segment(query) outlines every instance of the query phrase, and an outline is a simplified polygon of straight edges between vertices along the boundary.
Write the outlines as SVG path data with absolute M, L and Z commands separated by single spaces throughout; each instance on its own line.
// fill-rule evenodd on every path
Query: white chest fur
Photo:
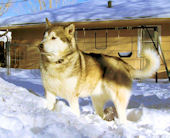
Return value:
M 61 74 L 56 72 L 56 75 L 54 76 L 49 75 L 48 72 L 42 72 L 42 77 L 44 85 L 44 86 L 46 90 L 51 92 L 58 96 L 65 98 L 68 98 L 66 97 L 70 95 L 69 94 L 77 93 L 75 91 L 77 85 L 78 79 L 78 77 L 77 76 L 73 76 L 69 77 L 68 76 L 64 74 L 64 72 Z

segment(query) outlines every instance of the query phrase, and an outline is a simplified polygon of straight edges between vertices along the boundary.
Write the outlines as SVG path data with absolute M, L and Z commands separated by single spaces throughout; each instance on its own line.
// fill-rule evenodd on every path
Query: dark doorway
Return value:
M 5 67 L 5 56 L 4 43 L 3 41 L 0 41 L 0 67 Z

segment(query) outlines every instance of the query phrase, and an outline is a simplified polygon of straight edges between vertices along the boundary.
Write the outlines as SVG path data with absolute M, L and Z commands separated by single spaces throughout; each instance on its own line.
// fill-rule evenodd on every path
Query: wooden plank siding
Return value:
M 132 51 L 133 55 L 129 58 L 123 58 L 123 61 L 124 60 L 134 67 L 138 69 L 142 68 L 145 64 L 142 58 L 137 57 L 138 43 L 138 31 L 137 29 L 135 30 L 111 30 L 89 31 L 77 31 L 75 37 L 76 35 L 76 41 L 79 49 L 85 52 L 89 53 L 93 52 L 94 53 L 102 53 L 108 55 L 114 56 L 118 56 L 118 52 L 127 52 Z M 11 54 L 12 60 L 12 67 L 19 68 L 30 69 L 34 69 L 39 68 L 39 64 L 40 56 L 39 51 L 37 46 L 41 41 L 43 37 L 44 28 L 40 27 L 41 28 L 21 28 L 12 30 Z M 161 25 L 161 43 L 165 58 L 169 69 L 170 69 L 170 24 L 158 24 Z M 165 69 L 163 63 L 161 63 L 161 68 L 160 66 L 158 77 L 161 78 L 165 78 L 166 76 Z M 107 49 L 106 46 L 106 32 L 107 34 Z M 104 24 L 103 25 L 103 27 L 107 27 Z M 81 28 L 80 24 L 78 28 Z M 95 32 L 96 34 L 96 40 L 95 37 Z
M 170 24 L 162 24 L 161 31 L 161 45 L 166 61 L 169 71 L 170 71 Z M 165 69 L 164 65 L 161 61 L 161 66 L 159 70 L 159 77 L 162 78 L 167 78 L 166 72 Z
M 30 29 L 18 29 L 13 31 L 12 34 L 11 51 L 11 58 L 12 62 L 11 66 L 15 68 L 33 69 L 39 68 L 40 55 L 38 47 L 38 45 L 41 41 L 43 37 L 43 34 L 44 30 L 39 28 L 32 28 Z

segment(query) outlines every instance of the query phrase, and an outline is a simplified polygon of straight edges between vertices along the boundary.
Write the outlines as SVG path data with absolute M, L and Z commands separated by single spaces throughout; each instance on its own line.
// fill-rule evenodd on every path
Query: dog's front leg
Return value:
M 71 110 L 72 110 L 72 112 L 78 116 L 80 116 L 79 103 L 77 95 L 76 97 L 69 98 L 68 102 L 69 102 Z
M 103 111 L 104 105 L 106 101 L 107 100 L 101 99 L 104 97 L 102 96 L 94 96 L 94 95 L 90 98 L 92 98 L 92 101 L 94 109 L 96 113 L 97 114 L 102 118 L 103 118 L 103 114 L 104 112 Z
M 45 107 L 49 109 L 50 110 L 54 110 L 55 105 L 56 101 L 56 95 L 55 95 L 52 93 L 48 91 L 46 91 L 46 96 L 45 94 L 46 98 L 46 103 Z

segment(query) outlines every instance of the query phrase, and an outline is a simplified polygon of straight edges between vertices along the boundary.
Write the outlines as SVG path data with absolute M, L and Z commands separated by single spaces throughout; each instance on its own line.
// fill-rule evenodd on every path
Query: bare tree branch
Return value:
M 58 0 L 55 0 L 55 5 L 57 8 L 58 4 Z
M 2 1 L 4 0 L 1 0 L 0 4 L 4 4 L 13 3 L 18 3 L 27 1 L 29 0 L 22 0 L 10 1 L 12 0 L 5 2 Z
M 0 16 L 2 16 L 6 11 L 7 13 L 8 9 L 11 5 L 11 0 L 6 1 L 8 2 L 3 2 L 3 0 L 0 1 L 5 4 L 0 4 Z
M 41 0 L 37 0 L 39 1 L 40 10 L 42 10 L 42 7 Z
M 60 6 L 72 4 L 76 2 L 78 0 L 29 0 L 24 4 L 26 4 L 25 7 L 30 8 L 28 9 L 32 12 L 36 12 L 48 9 L 55 8 L 56 8 Z
M 52 0 L 49 0 L 49 8 L 52 8 Z
M 47 9 L 47 2 L 46 4 L 45 0 L 41 0 L 43 4 L 43 9 Z

